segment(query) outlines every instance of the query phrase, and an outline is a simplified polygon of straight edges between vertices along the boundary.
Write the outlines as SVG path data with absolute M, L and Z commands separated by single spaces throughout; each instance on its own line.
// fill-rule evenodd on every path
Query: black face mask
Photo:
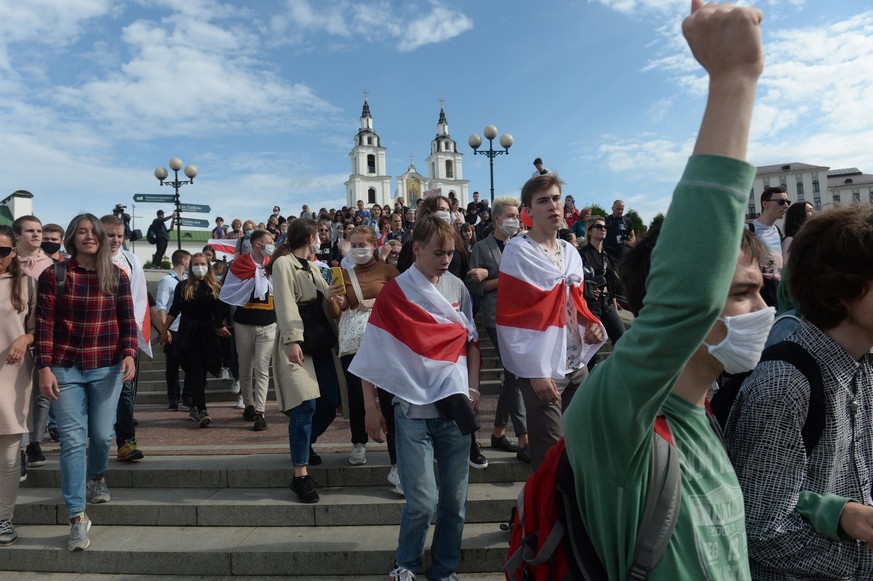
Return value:
M 45 253 L 50 255 L 59 252 L 61 245 L 60 243 L 46 241 L 41 243 L 41 248 Z

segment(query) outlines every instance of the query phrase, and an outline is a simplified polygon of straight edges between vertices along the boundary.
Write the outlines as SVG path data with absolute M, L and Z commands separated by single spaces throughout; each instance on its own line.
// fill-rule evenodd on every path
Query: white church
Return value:
M 458 151 L 456 142 L 450 136 L 444 109 L 441 105 L 436 136 L 432 141 L 430 154 L 426 159 L 428 177 L 421 175 L 411 161 L 406 172 L 396 178 L 396 189 L 392 198 L 390 186 L 391 176 L 386 173 L 386 148 L 381 145 L 381 139 L 373 128 L 373 121 L 368 101 L 365 97 L 358 134 L 354 137 L 354 146 L 349 153 L 352 163 L 352 172 L 345 183 L 348 207 L 354 207 L 359 199 L 368 207 L 375 204 L 392 206 L 397 197 L 402 197 L 406 205 L 414 207 L 417 199 L 439 194 L 458 199 L 463 208 L 469 200 L 468 190 L 469 180 L 463 179 L 462 159 L 463 154 Z

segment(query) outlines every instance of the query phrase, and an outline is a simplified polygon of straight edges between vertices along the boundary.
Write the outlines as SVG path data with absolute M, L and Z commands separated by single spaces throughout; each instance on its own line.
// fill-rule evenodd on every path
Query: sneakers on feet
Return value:
M 179 407 L 179 405 L 177 401 L 170 401 L 167 409 L 171 411 L 178 411 Z
M 220 373 L 220 378 L 223 379 L 229 379 L 230 377 L 229 369 L 227 367 L 223 367 Z
M 300 501 L 304 503 L 317 503 L 319 500 L 319 495 L 315 489 L 316 487 L 315 483 L 310 476 L 306 475 L 307 476 L 293 477 L 290 487 L 295 493 Z
M 309 465 L 318 465 L 322 464 L 322 457 L 315 452 L 312 446 L 310 446 L 309 455 Z
M 98 480 L 89 480 L 87 484 L 88 491 L 91 503 L 96 504 L 105 503 L 111 500 L 111 496 L 105 478 Z
M 231 385 L 230 389 L 231 393 L 235 394 L 239 394 L 241 389 L 240 383 L 238 379 L 235 379 Z
M 398 566 L 388 574 L 391 581 L 415 581 L 416 577 L 414 573 L 406 568 L 401 566 Z
M 388 475 L 387 479 L 390 484 L 394 486 L 394 491 L 402 496 L 404 495 L 404 492 L 401 483 L 398 471 L 396 465 L 392 465 Z
M 46 461 L 46 459 L 41 450 L 40 444 L 37 442 L 30 442 L 26 448 L 26 453 L 27 465 L 31 467 L 38 467 L 44 465 Z
M 528 464 L 531 463 L 530 450 L 529 445 L 524 445 L 518 449 L 516 455 L 517 459 Z
M 200 422 L 200 411 L 195 407 L 190 407 L 189 414 L 188 416 L 189 420 L 196 422 Z
M 460 581 L 460 580 L 456 573 L 452 573 L 447 577 L 442 578 L 438 581 Z
M 254 420 L 253 431 L 263 431 L 267 429 L 267 424 L 263 413 L 256 413 Z
M 26 455 L 23 449 L 20 452 L 20 482 L 23 482 L 27 480 L 27 466 L 26 468 L 27 460 Z
M 88 534 L 91 527 L 91 521 L 83 511 L 79 520 L 75 522 L 70 523 L 70 535 L 68 543 L 68 547 L 70 551 L 79 551 L 87 549 L 91 543 Z
M 209 425 L 212 421 L 206 410 L 203 410 L 199 415 L 198 423 L 201 428 L 204 428 Z
M 353 465 L 362 465 L 367 463 L 366 455 L 366 445 L 361 443 L 354 443 L 352 451 L 349 457 L 349 463 Z
M 136 438 L 132 438 L 124 441 L 118 449 L 117 456 L 117 460 L 123 462 L 127 462 L 141 460 L 144 456 L 143 452 L 137 448 L 137 443 Z
M 496 449 L 500 449 L 505 451 L 514 453 L 518 451 L 518 446 L 510 441 L 505 434 L 498 438 L 491 434 L 490 443 L 490 447 Z
M 245 409 L 245 404 L 242 396 L 240 394 L 237 401 L 236 408 L 237 409 Z
M 478 441 L 473 438 L 471 442 L 469 463 L 471 467 L 479 469 L 487 468 L 488 464 L 487 458 L 482 454 L 480 445 L 479 445 Z
M 253 405 L 248 405 L 245 409 L 242 415 L 243 420 L 248 421 L 254 421 L 255 415 L 255 409 Z
M 47 428 L 48 433 L 49 437 L 52 442 L 60 442 L 60 435 L 59 430 L 55 424 L 55 426 L 51 426 Z
M 18 537 L 13 525 L 10 520 L 0 520 L 0 546 L 7 546 L 12 544 L 16 541 Z

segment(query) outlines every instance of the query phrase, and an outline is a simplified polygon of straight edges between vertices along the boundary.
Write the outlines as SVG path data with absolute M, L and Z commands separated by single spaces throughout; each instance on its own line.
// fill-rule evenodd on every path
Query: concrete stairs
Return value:
M 44 443 L 48 463 L 32 470 L 20 490 L 14 520 L 20 538 L 13 546 L 0 550 L 0 579 L 135 579 L 140 576 L 184 578 L 237 579 L 266 576 L 294 579 L 336 580 L 385 579 L 393 564 L 403 500 L 385 480 L 390 466 L 384 446 L 369 444 L 366 466 L 348 465 L 348 431 L 316 446 L 325 462 L 309 470 L 319 487 L 320 503 L 311 505 L 300 504 L 288 486 L 292 475 L 281 416 L 270 423 L 271 453 L 235 454 L 239 428 L 196 430 L 215 439 L 206 456 L 199 445 L 186 454 L 184 436 L 174 446 L 147 448 L 147 457 L 139 463 L 119 463 L 112 457 L 107 478 L 113 499 L 107 504 L 86 506 L 92 522 L 90 549 L 72 554 L 66 548 L 69 529 L 60 488 L 57 447 Z M 529 465 L 516 461 L 514 454 L 484 448 L 490 464 L 485 470 L 470 469 L 470 486 L 460 574 L 465 581 L 495 581 L 503 579 L 502 561 L 508 546 L 508 534 L 498 527 L 507 520 L 523 481 L 530 475 Z M 173 424 L 185 425 L 183 412 L 166 412 L 166 390 L 163 375 L 163 353 L 155 343 L 155 361 L 142 358 L 137 401 L 141 429 L 161 430 L 150 417 L 171 414 Z M 495 351 L 483 332 L 483 409 L 479 439 L 486 447 L 501 375 Z M 230 408 L 237 397 L 229 392 L 230 380 L 210 379 L 208 388 L 209 410 Z M 284 438 L 284 451 L 275 449 Z

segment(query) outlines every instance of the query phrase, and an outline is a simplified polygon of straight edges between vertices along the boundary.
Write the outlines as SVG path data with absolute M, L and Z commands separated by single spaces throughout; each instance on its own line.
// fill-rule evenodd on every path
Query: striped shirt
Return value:
M 136 325 L 131 294 L 130 278 L 122 270 L 119 274 L 119 286 L 116 296 L 100 293 L 96 271 L 86 269 L 78 265 L 74 258 L 67 261 L 66 284 L 57 306 L 55 268 L 46 268 L 39 278 L 36 335 L 37 367 L 71 367 L 75 365 L 84 370 L 98 369 L 116 364 L 125 357 L 134 357 L 138 346 Z

